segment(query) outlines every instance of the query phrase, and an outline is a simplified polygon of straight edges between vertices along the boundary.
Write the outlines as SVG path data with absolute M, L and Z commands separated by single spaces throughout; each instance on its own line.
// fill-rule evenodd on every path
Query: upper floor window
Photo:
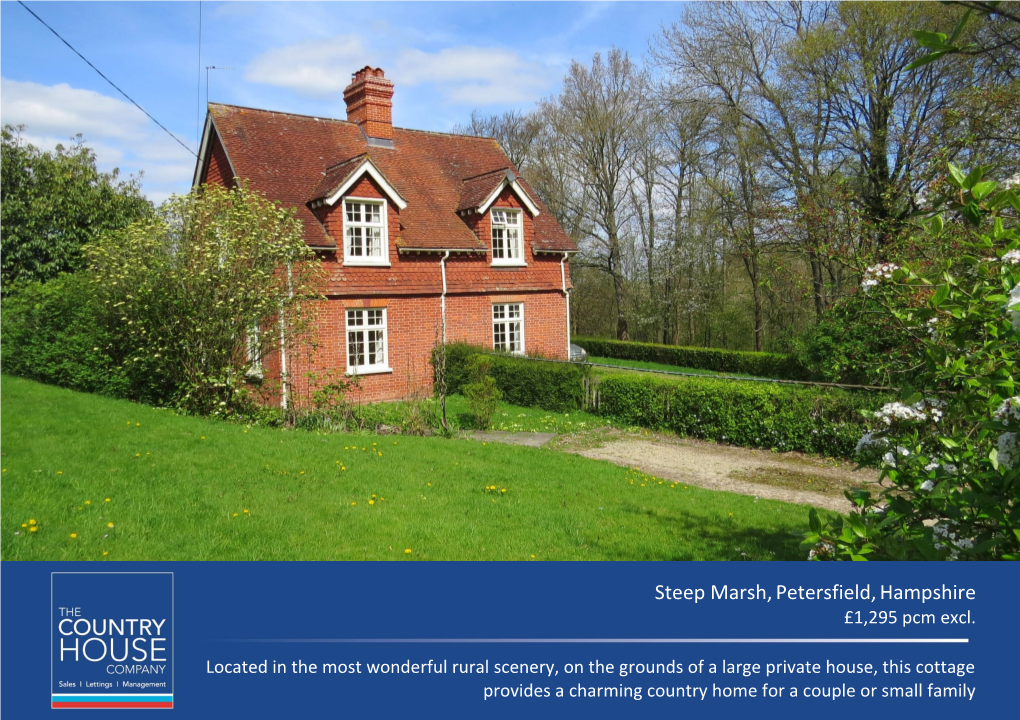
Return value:
M 511 304 L 492 304 L 493 328 L 493 346 L 495 350 L 518 354 L 524 354 L 524 348 L 523 303 L 513 303 Z
M 521 211 L 502 209 L 493 209 L 490 214 L 491 222 L 492 246 L 492 265 L 523 265 L 522 246 L 522 226 L 521 219 L 522 215 Z
M 389 265 L 387 227 L 387 211 L 385 201 L 355 198 L 347 198 L 344 202 L 344 263 L 351 265 Z
M 390 371 L 387 360 L 386 308 L 347 310 L 346 317 L 347 343 L 347 372 L 353 374 L 364 374 Z

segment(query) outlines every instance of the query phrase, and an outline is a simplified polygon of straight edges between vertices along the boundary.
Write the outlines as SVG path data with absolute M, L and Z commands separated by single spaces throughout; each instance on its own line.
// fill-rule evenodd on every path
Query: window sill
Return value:
M 524 261 L 494 261 L 490 263 L 490 267 L 503 268 L 510 268 L 527 267 L 528 263 Z
M 391 267 L 391 263 L 388 261 L 384 262 L 374 261 L 367 261 L 348 258 L 344 258 L 343 265 L 349 267 Z
M 366 367 L 355 370 L 348 369 L 345 375 L 349 377 L 358 376 L 392 373 L 393 372 L 392 368 L 386 367 Z

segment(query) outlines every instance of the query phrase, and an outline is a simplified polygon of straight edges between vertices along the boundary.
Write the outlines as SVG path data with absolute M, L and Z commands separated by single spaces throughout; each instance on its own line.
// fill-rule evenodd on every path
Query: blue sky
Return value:
M 32 9 L 118 85 L 190 147 L 197 148 L 199 102 L 204 118 L 205 65 L 233 66 L 211 74 L 209 100 L 300 113 L 345 118 L 342 93 L 353 71 L 367 64 L 382 67 L 395 82 L 394 123 L 400 126 L 443 131 L 466 120 L 475 108 L 487 113 L 533 106 L 535 102 L 556 92 L 572 59 L 584 61 L 614 45 L 642 58 L 659 26 L 680 19 L 679 3 L 396 3 L 203 3 L 201 62 L 198 55 L 199 7 L 198 2 L 27 2 Z M 117 166 L 126 174 L 144 170 L 143 189 L 155 202 L 189 187 L 195 159 L 132 106 L 16 2 L 0 1 L 0 122 L 26 125 L 25 137 L 39 146 L 50 147 L 80 132 L 95 149 L 104 170 Z

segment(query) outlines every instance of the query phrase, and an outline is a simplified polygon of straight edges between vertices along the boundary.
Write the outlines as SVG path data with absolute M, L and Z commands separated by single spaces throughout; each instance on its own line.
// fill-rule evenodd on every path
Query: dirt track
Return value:
M 775 453 L 653 434 L 641 435 L 610 431 L 603 431 L 597 435 L 566 436 L 555 442 L 559 449 L 633 468 L 664 478 L 714 490 L 720 490 L 845 512 L 852 508 L 843 495 L 844 490 L 877 482 L 877 473 L 870 470 L 854 470 L 852 464 L 795 453 Z

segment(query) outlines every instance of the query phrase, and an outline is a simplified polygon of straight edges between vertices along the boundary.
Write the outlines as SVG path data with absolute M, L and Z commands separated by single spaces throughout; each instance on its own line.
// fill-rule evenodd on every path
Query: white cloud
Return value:
M 47 85 L 0 78 L 0 123 L 25 126 L 24 140 L 43 149 L 51 149 L 58 144 L 70 145 L 74 136 L 81 134 L 86 145 L 95 152 L 99 168 L 106 172 L 118 166 L 124 175 L 145 172 L 142 181 L 143 191 L 153 202 L 160 202 L 171 194 L 187 192 L 194 166 L 194 157 L 160 129 L 139 110 L 128 102 L 90 90 L 75 88 L 67 84 Z
M 271 49 L 255 58 L 248 66 L 245 73 L 245 80 L 289 89 L 300 95 L 314 98 L 336 96 L 350 83 L 352 73 L 369 63 L 370 57 L 358 34 L 349 34 L 330 38 L 307 41 L 293 45 Z
M 0 96 L 3 100 L 0 116 L 3 122 L 16 125 L 24 123 L 34 135 L 53 135 L 70 137 L 78 133 L 91 137 L 131 136 L 139 138 L 146 123 L 150 122 L 139 110 L 128 103 L 93 91 L 74 88 L 66 84 L 49 86 L 0 78 Z
M 548 72 L 538 64 L 526 62 L 514 51 L 504 49 L 464 46 L 443 49 L 435 53 L 428 53 L 415 49 L 402 51 L 395 65 L 393 74 L 395 82 L 410 85 L 429 83 L 436 84 L 450 102 L 472 105 L 527 102 L 537 99 L 547 88 L 550 80 Z
M 463 105 L 516 104 L 534 101 L 547 91 L 558 73 L 551 73 L 539 63 L 525 61 L 518 53 L 507 49 L 466 46 L 444 48 L 434 53 L 412 48 L 400 51 L 395 58 L 383 59 L 383 53 L 366 46 L 360 35 L 352 34 L 325 39 L 310 40 L 270 50 L 255 58 L 245 72 L 245 80 L 289 89 L 302 96 L 317 98 L 338 97 L 350 82 L 352 72 L 366 65 L 381 66 L 397 86 L 432 85 L 446 101 Z

